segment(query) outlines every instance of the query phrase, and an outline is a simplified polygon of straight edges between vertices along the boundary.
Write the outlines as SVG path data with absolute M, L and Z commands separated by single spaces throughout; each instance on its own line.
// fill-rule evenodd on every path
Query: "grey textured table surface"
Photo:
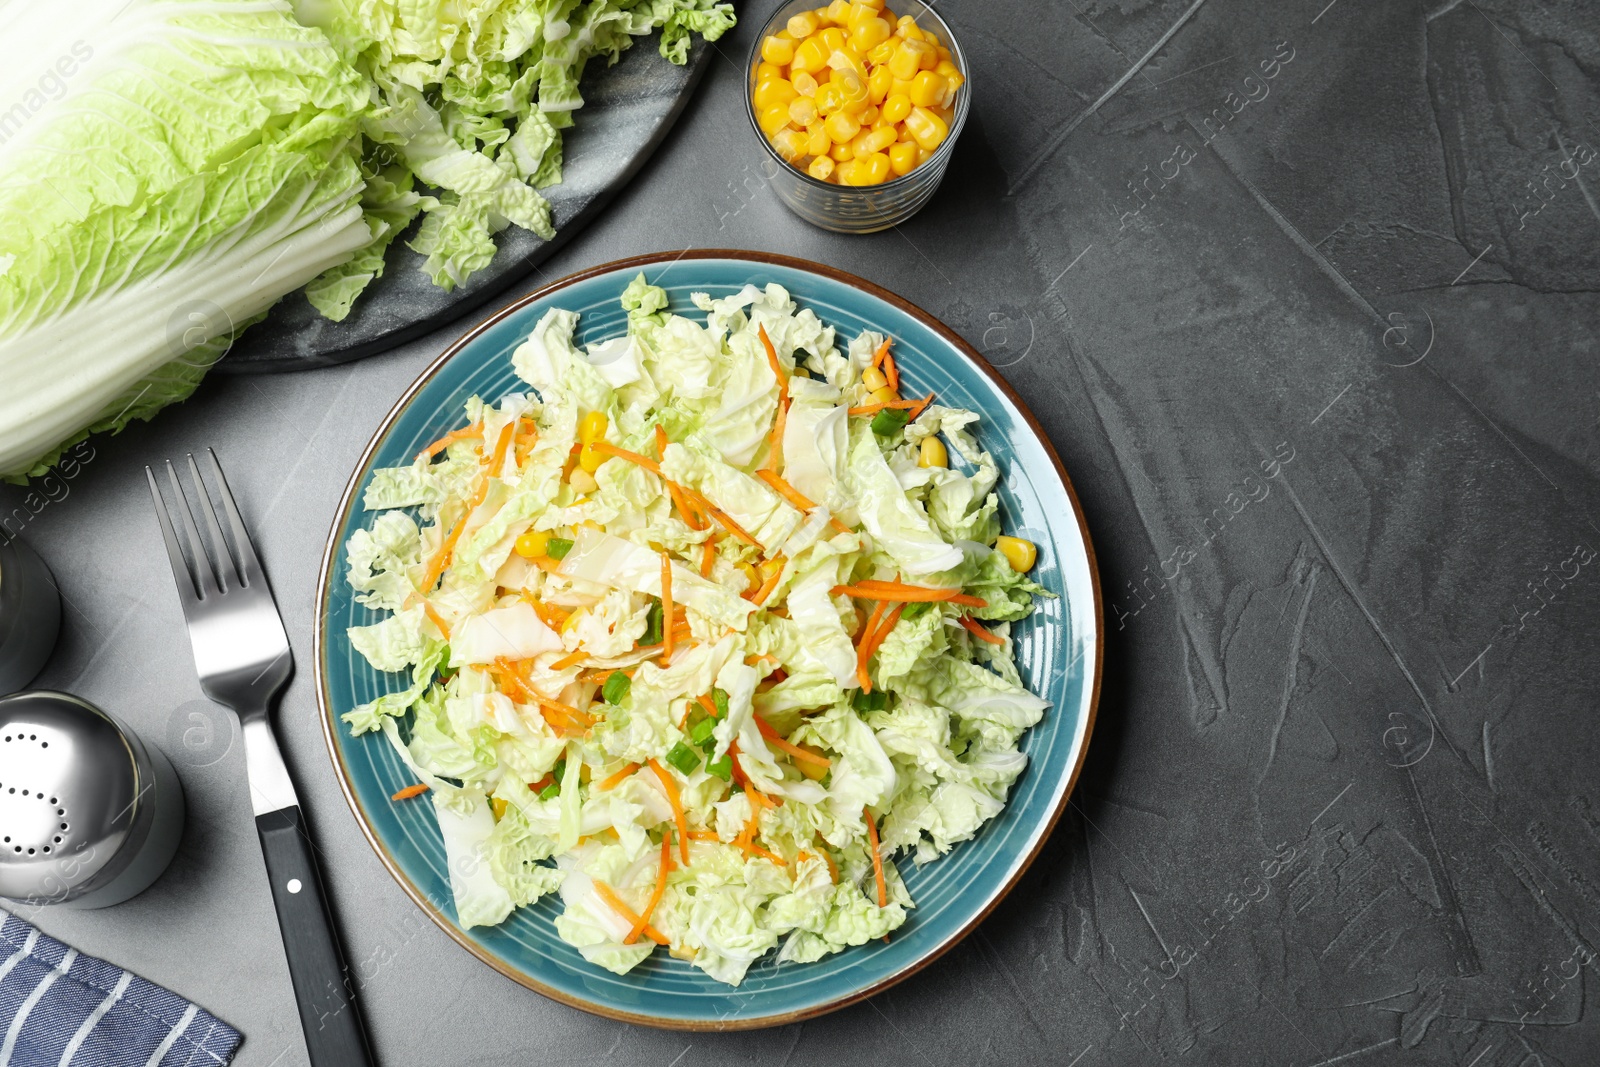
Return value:
M 338 791 L 315 721 L 308 664 L 315 569 L 337 496 L 369 433 L 404 385 L 468 323 L 352 366 L 279 377 L 218 378 L 152 424 L 94 444 L 95 458 L 38 504 L 24 531 L 59 575 L 69 607 L 63 642 L 42 679 L 121 711 L 180 761 L 193 819 L 174 869 L 144 896 L 107 912 L 40 912 L 45 929 L 199 1000 L 248 1034 L 240 1067 L 306 1063 L 249 812 L 240 750 L 199 695 L 139 466 L 149 460 L 214 445 L 254 523 L 302 669 L 286 699 L 281 729 L 319 838 L 381 1061 L 389 1067 L 524 1064 L 968 1064 L 1579 1065 L 1600 1061 L 1600 1027 L 1586 1011 L 1600 921 L 1600 780 L 1596 780 L 1600 469 L 1599 256 L 1600 24 L 1575 1 L 1516 7 L 1502 0 L 1098 0 L 943 4 L 974 59 L 975 108 L 943 190 L 923 214 L 897 231 L 849 240 L 806 228 L 772 197 L 742 114 L 740 60 L 766 4 L 750 5 L 686 117 L 638 181 L 522 288 L 616 257 L 657 248 L 731 246 L 779 250 L 854 270 L 930 309 L 985 351 L 1029 400 L 1061 451 L 1089 514 L 1107 594 L 1107 680 L 1085 774 L 1066 818 L 1019 889 L 969 940 L 931 969 L 869 1003 L 800 1026 L 738 1035 L 686 1035 L 631 1028 L 546 1002 L 481 966 L 418 915 L 365 844 Z

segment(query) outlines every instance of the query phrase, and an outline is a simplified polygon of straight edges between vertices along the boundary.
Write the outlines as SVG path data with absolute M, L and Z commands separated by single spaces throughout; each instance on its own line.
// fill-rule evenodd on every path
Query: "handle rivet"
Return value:
M 298 879 L 290 879 L 286 885 L 287 890 L 292 894 L 298 894 L 302 888 L 302 882 Z

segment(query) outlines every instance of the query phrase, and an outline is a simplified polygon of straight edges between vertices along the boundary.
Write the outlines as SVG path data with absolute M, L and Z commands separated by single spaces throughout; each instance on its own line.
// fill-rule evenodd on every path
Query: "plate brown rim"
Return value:
M 1104 625 L 1102 594 L 1095 552 L 1081 503 L 1054 446 L 1021 396 L 971 345 L 927 311 L 882 287 L 842 270 L 778 253 L 729 249 L 700 249 L 645 254 L 600 264 L 553 281 L 494 313 L 447 347 L 398 398 L 368 442 L 344 490 L 324 548 L 318 576 L 312 658 L 317 670 L 316 697 L 325 740 L 342 792 L 362 832 L 382 863 L 413 902 L 459 945 L 502 975 L 548 998 L 601 1017 L 662 1029 L 693 1032 L 724 1032 L 780 1026 L 815 1018 L 866 1000 L 921 971 L 963 940 L 1009 895 L 1038 856 L 1066 808 L 1082 770 L 1094 728 L 1103 675 Z M 490 328 L 534 302 L 589 278 L 621 271 L 674 263 L 688 259 L 729 259 L 783 267 L 826 277 L 885 301 L 918 320 L 953 345 L 1015 405 L 1049 457 L 1070 502 L 1084 546 L 1094 598 L 1095 627 L 1092 683 L 1083 742 L 1059 800 L 1031 850 L 990 900 L 955 933 L 921 957 L 863 989 L 811 1008 L 726 1022 L 671 1019 L 611 1009 L 569 995 L 503 963 L 457 928 L 404 873 L 374 830 L 351 785 L 347 767 L 335 733 L 337 718 L 331 713 L 327 682 L 324 606 L 339 540 L 359 485 L 379 445 L 403 410 L 448 361 Z

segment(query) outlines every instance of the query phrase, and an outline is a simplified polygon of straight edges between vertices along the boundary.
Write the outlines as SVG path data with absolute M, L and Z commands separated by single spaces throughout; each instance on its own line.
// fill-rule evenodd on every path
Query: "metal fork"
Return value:
M 270 723 L 270 709 L 294 670 L 292 653 L 270 587 L 217 459 L 208 448 L 209 466 L 232 538 L 231 552 L 195 457 L 187 456 L 193 491 L 187 494 L 170 459 L 164 463 L 175 505 L 167 505 L 151 467 L 145 469 L 180 598 L 202 691 L 212 700 L 233 710 L 241 723 L 253 808 L 310 1059 L 314 1067 L 362 1067 L 373 1062 L 348 971 L 296 794 Z M 196 513 L 206 528 L 209 546 L 196 525 Z

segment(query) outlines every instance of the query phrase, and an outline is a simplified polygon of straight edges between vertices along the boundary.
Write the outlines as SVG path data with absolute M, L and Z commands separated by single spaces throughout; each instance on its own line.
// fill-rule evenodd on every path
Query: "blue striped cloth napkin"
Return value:
M 121 968 L 80 953 L 15 916 L 0 912 L 0 1044 L 0 1067 L 219 1067 L 229 1061 L 242 1040 L 240 1033 L 196 1005 Z

